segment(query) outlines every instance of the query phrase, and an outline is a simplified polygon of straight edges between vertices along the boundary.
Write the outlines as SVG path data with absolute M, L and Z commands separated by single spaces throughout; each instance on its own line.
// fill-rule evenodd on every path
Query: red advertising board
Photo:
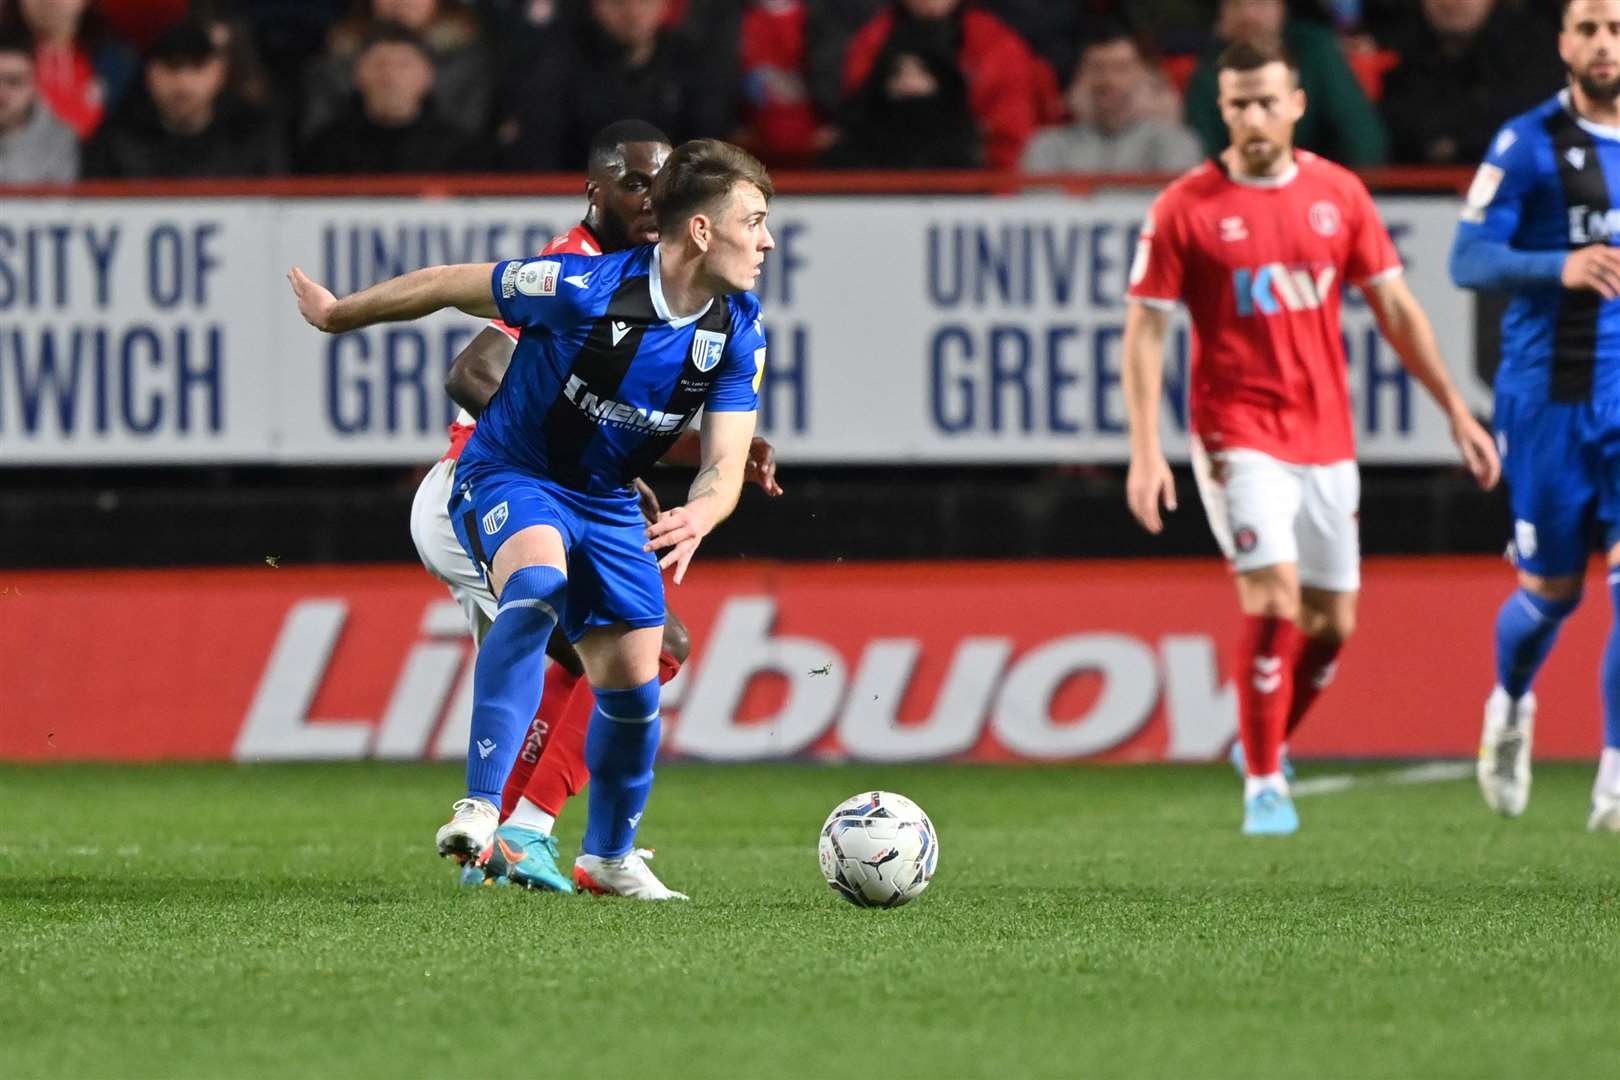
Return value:
M 1226 675 L 1238 625 L 1230 583 L 1214 561 L 867 564 L 700 563 L 670 598 L 693 632 L 693 660 L 665 696 L 667 756 L 737 761 L 790 757 L 877 761 L 1203 760 L 1222 753 L 1235 731 L 1234 699 Z M 10 761 L 196 759 L 264 760 L 459 757 L 464 753 L 471 652 L 458 607 L 419 568 L 406 566 L 265 568 L 176 571 L 8 572 L 0 582 L 0 757 Z M 1492 674 L 1492 624 L 1512 574 L 1498 559 L 1369 559 L 1359 633 L 1294 749 L 1299 756 L 1470 756 Z M 1593 756 L 1599 733 L 1598 666 L 1610 614 L 1596 586 L 1591 601 L 1571 619 L 1540 683 L 1539 756 Z

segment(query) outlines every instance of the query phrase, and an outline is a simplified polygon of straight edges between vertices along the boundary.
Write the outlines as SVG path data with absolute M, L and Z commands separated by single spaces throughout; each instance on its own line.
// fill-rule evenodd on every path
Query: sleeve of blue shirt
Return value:
M 1524 212 L 1524 203 L 1537 178 L 1537 132 L 1528 126 L 1523 128 L 1510 123 L 1499 131 L 1468 192 L 1449 264 L 1452 281 L 1461 288 L 1489 290 L 1514 290 L 1528 287 L 1558 285 L 1568 250 L 1528 251 L 1511 246 Z
M 766 341 L 757 300 L 750 294 L 745 294 L 733 310 L 732 331 L 728 336 L 720 370 L 710 386 L 704 408 L 712 412 L 752 412 L 758 409 L 758 395 L 766 360 Z
M 590 267 L 574 265 L 585 262 L 584 257 L 557 254 L 541 257 L 509 260 L 495 264 L 492 276 L 492 292 L 502 320 L 511 327 L 562 330 L 578 318 L 578 299 L 588 291 L 579 275 L 584 273 L 584 282 L 588 283 Z

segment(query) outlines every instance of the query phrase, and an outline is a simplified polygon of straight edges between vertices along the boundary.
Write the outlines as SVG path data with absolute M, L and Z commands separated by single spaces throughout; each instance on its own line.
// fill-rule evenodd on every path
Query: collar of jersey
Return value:
M 651 300 L 656 315 L 673 329 L 679 329 L 696 321 L 706 314 L 713 304 L 713 298 L 698 311 L 688 316 L 677 318 L 673 316 L 666 302 L 662 288 L 660 260 L 661 243 L 655 246 L 650 258 L 649 283 Z
M 1226 167 L 1224 161 L 1219 164 L 1230 181 L 1241 186 L 1269 189 L 1281 188 L 1289 184 L 1297 177 L 1299 170 L 1297 158 L 1290 161 L 1288 168 L 1280 175 L 1268 177 L 1250 177 L 1240 176 Z
M 1620 141 L 1620 127 L 1602 125 L 1589 120 L 1581 116 L 1576 109 L 1570 90 L 1566 88 L 1559 93 L 1558 97 L 1561 105 L 1582 129 L 1595 136 L 1611 140 Z

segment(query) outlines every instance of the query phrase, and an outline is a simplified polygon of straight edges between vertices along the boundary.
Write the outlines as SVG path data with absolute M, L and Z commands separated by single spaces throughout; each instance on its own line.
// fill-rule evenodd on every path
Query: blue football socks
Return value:
M 467 795 L 484 799 L 499 807 L 501 790 L 539 705 L 542 691 L 543 652 L 561 612 L 566 592 L 566 575 L 556 567 L 542 565 L 520 568 L 509 577 L 500 595 L 496 618 L 479 649 L 474 670 L 474 698 L 467 762 Z
M 1511 698 L 1518 699 L 1528 692 L 1535 676 L 1551 648 L 1562 622 L 1577 606 L 1579 598 L 1563 601 L 1548 600 L 1520 588 L 1509 596 L 1499 611 L 1496 628 L 1497 681 Z
M 1604 747 L 1609 748 L 1620 748 L 1620 571 L 1611 570 L 1608 577 L 1608 585 L 1615 611 L 1615 621 L 1612 623 L 1601 666 L 1602 697 L 1604 720 Z
M 584 853 L 613 859 L 629 853 L 653 784 L 653 766 L 660 739 L 660 683 L 655 679 L 633 689 L 595 689 L 596 705 L 591 716 L 585 744 L 585 760 L 591 776 L 588 792 L 588 817 L 583 844 Z

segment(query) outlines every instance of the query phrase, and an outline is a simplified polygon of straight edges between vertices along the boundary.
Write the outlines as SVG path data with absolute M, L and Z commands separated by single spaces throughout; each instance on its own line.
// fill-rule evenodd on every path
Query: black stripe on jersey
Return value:
M 1550 398 L 1559 401 L 1578 401 L 1590 398 L 1595 370 L 1601 295 L 1591 290 L 1563 291 L 1555 329 L 1553 360 L 1549 388 Z M 1545 126 L 1552 141 L 1566 206 L 1570 214 L 1603 215 L 1611 208 L 1610 193 L 1596 142 L 1568 111 L 1560 109 L 1547 119 Z
M 601 400 L 614 400 L 649 325 L 659 320 L 651 302 L 649 278 L 643 275 L 622 279 L 602 315 L 595 321 L 576 355 L 563 388 L 548 413 L 545 422 L 549 476 L 566 487 L 585 490 L 589 474 L 581 462 L 598 430 L 597 422 L 568 399 L 569 378 L 582 380 L 583 390 Z
M 694 348 L 690 348 L 677 383 L 662 411 L 670 415 L 691 414 L 702 405 L 712 384 L 722 365 L 717 364 L 705 373 L 697 368 L 694 355 L 695 339 Z M 626 467 L 629 475 L 638 476 L 649 470 L 680 437 L 681 431 L 668 434 L 652 436 L 626 458 Z M 696 322 L 694 329 L 730 335 L 732 329 L 730 304 L 723 298 L 717 298 L 708 311 Z

